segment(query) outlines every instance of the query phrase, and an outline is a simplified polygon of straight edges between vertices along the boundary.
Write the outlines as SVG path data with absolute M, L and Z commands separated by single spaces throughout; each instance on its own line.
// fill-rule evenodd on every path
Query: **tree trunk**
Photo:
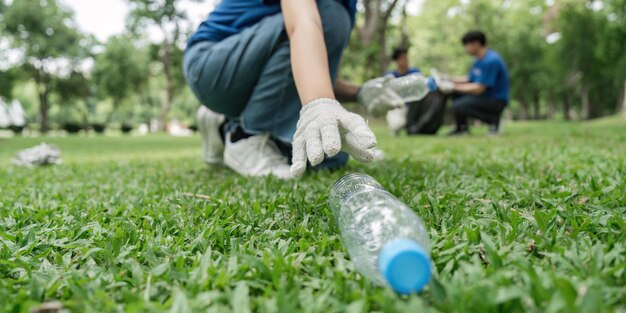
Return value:
M 587 120 L 591 119 L 591 110 L 589 92 L 589 88 L 585 86 L 582 87 L 581 93 L 582 111 L 583 119 Z
M 402 13 L 401 30 L 401 36 L 400 47 L 403 47 L 408 48 L 410 45 L 410 41 L 407 24 L 407 16 L 406 5 L 403 9 Z
M 399 1 L 400 0 L 393 0 L 388 7 L 387 11 L 383 12 L 381 23 L 379 25 L 379 43 L 381 50 L 379 55 L 380 61 L 380 73 L 385 73 L 389 65 L 389 60 L 387 52 L 387 33 L 389 21 L 393 12 Z
M 571 117 L 570 110 L 571 104 L 570 106 L 570 101 L 569 96 L 565 95 L 563 95 L 563 115 L 564 119 L 568 121 L 572 119 Z
M 44 83 L 42 87 L 44 89 L 38 94 L 40 103 L 39 110 L 40 131 L 43 135 L 49 131 L 49 119 L 48 115 L 49 111 L 49 88 L 48 84 Z
M 379 61 L 380 67 L 379 72 L 384 74 L 387 70 L 389 65 L 389 58 L 387 54 L 387 46 L 386 42 L 387 38 L 386 29 L 386 23 L 384 23 L 385 27 L 380 30 L 379 35 L 379 44 L 381 48 L 379 54 Z
M 106 124 L 108 124 L 112 123 L 114 115 L 121 102 L 121 99 L 113 99 L 113 103 L 111 112 L 108 115 L 106 120 Z
M 525 96 L 524 95 L 520 95 L 518 98 L 518 99 L 520 106 L 520 112 L 519 119 L 522 120 L 527 120 L 528 118 L 528 103 Z
M 535 120 L 539 120 L 541 118 L 540 109 L 540 97 L 539 93 L 534 93 L 533 96 L 534 117 Z
M 555 109 L 554 98 L 552 94 L 549 94 L 547 100 L 547 105 L 546 118 L 550 120 L 554 119 L 555 111 Z
M 85 103 L 85 109 L 83 110 L 81 110 L 81 112 L 83 123 L 87 129 L 91 127 L 90 119 L 89 118 L 88 105 L 89 104 Z
M 378 28 L 381 17 L 380 11 L 381 7 L 381 0 L 364 0 L 363 3 L 365 10 L 365 21 L 364 26 L 359 29 L 358 32 L 360 40 L 363 46 L 368 46 L 371 42 Z
M 625 120 L 626 118 L 626 79 L 624 82 L 624 87 L 622 95 L 622 114 Z
M 165 96 L 159 117 L 159 131 L 166 131 L 167 116 L 171 108 L 174 96 L 172 70 L 172 44 L 168 43 L 164 44 L 163 67 L 166 80 Z
M 38 68 L 35 77 L 35 81 L 37 88 L 38 96 L 40 104 L 39 109 L 39 113 L 40 131 L 43 135 L 49 131 L 49 118 L 48 116 L 50 104 L 49 103 L 50 83 L 50 79 L 44 70 L 44 66 L 45 60 L 41 60 L 42 65 Z
M 368 55 L 367 60 L 367 64 L 375 64 L 372 62 L 378 62 L 378 68 L 375 66 L 369 66 L 370 71 L 366 71 L 366 76 L 379 75 L 386 71 L 389 61 L 387 57 L 387 48 L 386 44 L 388 24 L 394 10 L 397 6 L 400 0 L 393 0 L 388 5 L 383 8 L 383 0 L 363 0 L 365 21 L 364 25 L 357 30 L 361 44 L 364 48 L 370 46 L 372 42 L 378 43 L 380 50 L 377 55 Z M 378 72 L 373 74 L 372 70 Z

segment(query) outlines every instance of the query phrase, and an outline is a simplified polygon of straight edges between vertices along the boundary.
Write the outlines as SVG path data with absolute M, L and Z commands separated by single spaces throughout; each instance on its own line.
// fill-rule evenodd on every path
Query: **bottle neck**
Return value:
M 379 189 L 384 189 L 375 179 L 370 176 L 365 174 L 356 173 L 352 173 L 346 175 L 341 178 L 335 183 L 331 189 L 331 197 L 338 195 L 341 195 L 353 192 L 356 192 L 362 189 L 366 189 L 367 187 L 371 187 Z
M 337 181 L 332 188 L 329 197 L 329 205 L 334 215 L 339 211 L 340 206 L 354 196 L 363 192 L 378 191 L 385 191 L 383 187 L 373 178 L 369 175 L 357 173 L 353 173 L 344 176 Z

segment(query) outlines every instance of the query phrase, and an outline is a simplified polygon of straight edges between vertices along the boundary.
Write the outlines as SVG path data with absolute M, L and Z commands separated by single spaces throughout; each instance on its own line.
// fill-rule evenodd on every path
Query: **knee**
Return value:
M 351 21 L 348 11 L 340 1 L 332 0 L 318 0 L 318 7 L 322 21 L 325 41 L 328 51 L 343 51 L 347 45 L 352 28 Z
M 452 108 L 454 113 L 464 113 L 466 110 L 467 106 L 461 97 L 453 102 Z

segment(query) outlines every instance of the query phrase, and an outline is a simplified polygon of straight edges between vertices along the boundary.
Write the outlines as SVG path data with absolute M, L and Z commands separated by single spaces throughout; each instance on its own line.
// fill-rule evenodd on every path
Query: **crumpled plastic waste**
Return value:
M 61 164 L 61 150 L 57 146 L 48 144 L 47 143 L 43 143 L 34 147 L 26 149 L 19 151 L 16 155 L 12 160 L 12 163 L 17 166 L 26 167 L 32 168 L 33 167 L 49 165 L 56 165 Z

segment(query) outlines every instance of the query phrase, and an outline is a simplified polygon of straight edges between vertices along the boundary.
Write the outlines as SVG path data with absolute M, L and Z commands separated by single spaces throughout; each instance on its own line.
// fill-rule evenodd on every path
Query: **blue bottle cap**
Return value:
M 413 240 L 404 238 L 400 238 L 387 243 L 382 249 L 379 256 L 379 269 L 381 274 L 392 288 L 398 293 L 403 294 L 408 294 L 421 291 L 429 281 L 431 276 L 431 268 L 429 256 L 419 244 Z

